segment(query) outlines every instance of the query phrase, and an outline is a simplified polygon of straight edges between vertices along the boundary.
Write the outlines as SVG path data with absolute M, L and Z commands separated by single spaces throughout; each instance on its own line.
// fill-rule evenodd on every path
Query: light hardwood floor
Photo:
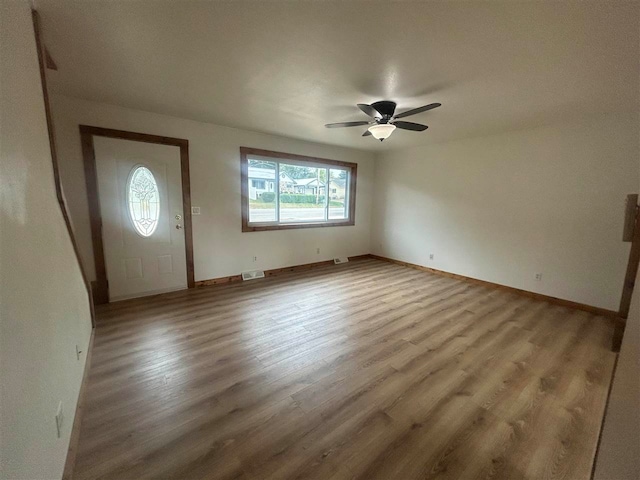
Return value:
M 74 478 L 139 479 L 143 478 L 370 479 L 480 478 L 589 479 L 615 357 L 609 349 L 613 328 L 608 319 L 494 289 L 370 259 L 248 282 L 203 288 L 114 304 L 100 308 Z

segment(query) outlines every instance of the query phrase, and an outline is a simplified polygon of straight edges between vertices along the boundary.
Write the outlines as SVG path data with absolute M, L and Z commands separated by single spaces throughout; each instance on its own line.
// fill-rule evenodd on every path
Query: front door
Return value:
M 96 136 L 94 142 L 99 197 L 101 212 L 105 262 L 109 289 L 109 300 L 114 301 L 187 288 L 187 276 L 180 157 L 179 147 Z

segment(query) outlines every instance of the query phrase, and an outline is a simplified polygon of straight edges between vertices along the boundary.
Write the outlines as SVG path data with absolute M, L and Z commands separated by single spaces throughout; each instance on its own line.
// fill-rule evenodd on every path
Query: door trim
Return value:
M 96 281 L 93 290 L 95 304 L 104 304 L 109 302 L 109 290 L 107 278 L 102 233 L 102 219 L 98 191 L 98 185 L 94 142 L 93 137 L 97 136 L 180 147 L 181 180 L 184 216 L 185 245 L 188 288 L 195 288 L 194 271 L 193 246 L 189 162 L 189 140 L 105 128 L 85 125 L 79 125 L 88 201 L 91 233 L 96 274 Z

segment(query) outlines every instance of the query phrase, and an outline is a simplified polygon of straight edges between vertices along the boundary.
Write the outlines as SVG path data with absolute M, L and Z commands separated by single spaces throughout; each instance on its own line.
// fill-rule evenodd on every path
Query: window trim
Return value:
M 241 182 L 241 202 L 242 232 L 249 232 L 309 228 L 351 226 L 355 225 L 356 190 L 357 178 L 357 164 L 353 163 L 315 157 L 299 155 L 240 146 Z M 272 158 L 277 162 L 276 179 L 279 179 L 279 161 L 290 160 L 300 163 L 322 164 L 329 167 L 333 166 L 346 168 L 350 170 L 349 179 L 348 208 L 348 218 L 344 220 L 339 220 L 315 222 L 256 224 L 249 223 L 249 196 L 248 173 L 248 160 L 250 155 Z M 276 195 L 276 210 L 279 214 L 279 195 Z M 279 182 L 276 182 L 277 191 Z

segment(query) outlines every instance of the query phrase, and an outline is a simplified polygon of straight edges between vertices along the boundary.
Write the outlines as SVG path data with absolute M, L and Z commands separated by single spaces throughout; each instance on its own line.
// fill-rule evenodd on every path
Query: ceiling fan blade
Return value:
M 328 128 L 350 127 L 367 125 L 371 122 L 363 121 L 356 121 L 354 122 L 346 122 L 334 123 L 326 124 L 325 127 Z
M 395 121 L 391 123 L 397 127 L 397 128 L 414 131 L 422 131 L 427 130 L 428 126 L 416 123 L 403 121 Z
M 408 116 L 413 115 L 433 109 L 434 109 L 441 106 L 441 104 L 439 103 L 434 103 L 427 105 L 410 110 L 407 111 L 394 116 L 396 119 L 403 118 Z
M 367 115 L 373 118 L 378 118 L 381 116 L 380 115 L 377 110 L 370 105 L 364 104 L 357 104 L 357 105 L 360 109 L 362 111 Z
M 362 137 L 363 135 L 363 137 L 370 136 L 372 135 L 370 131 L 368 130 L 367 130 L 363 133 Z
M 393 116 L 396 108 L 396 103 L 391 101 L 379 101 L 370 105 L 383 116 L 389 116 L 389 117 Z

